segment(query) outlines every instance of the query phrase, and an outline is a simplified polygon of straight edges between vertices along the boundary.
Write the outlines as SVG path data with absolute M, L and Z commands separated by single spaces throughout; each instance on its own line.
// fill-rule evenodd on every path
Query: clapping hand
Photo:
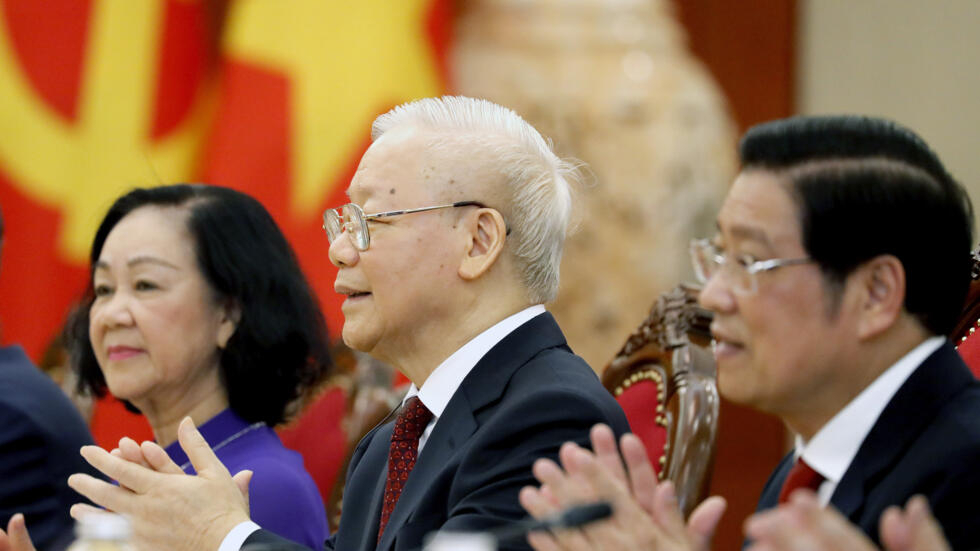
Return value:
M 596 425 L 590 433 L 594 453 L 571 443 L 564 444 L 559 453 L 560 466 L 552 461 L 544 459 L 537 461 L 533 468 L 534 475 L 541 484 L 541 488 L 525 487 L 520 494 L 520 503 L 534 518 L 543 518 L 575 504 L 603 499 L 612 503 L 614 512 L 611 518 L 580 529 L 549 533 L 535 532 L 528 535 L 528 541 L 537 551 L 646 550 L 682 550 L 703 551 L 708 549 L 715 529 L 726 505 L 721 497 L 708 498 L 694 511 L 686 525 L 678 506 L 674 488 L 671 482 L 658 483 L 656 474 L 639 439 L 633 434 L 624 435 L 618 450 L 613 432 L 606 425 Z
M 0 529 L 0 551 L 36 551 L 27 530 L 23 514 L 19 513 L 12 516 L 8 524 L 6 532 Z
M 814 493 L 808 490 L 796 490 L 785 505 L 752 516 L 746 522 L 746 535 L 754 541 L 749 551 L 831 551 L 841 549 L 853 551 L 878 551 L 876 546 L 856 527 L 831 507 L 822 507 Z M 880 537 L 887 551 L 949 551 L 950 547 L 943 536 L 942 529 L 929 510 L 927 501 L 921 496 L 915 496 L 908 501 L 905 510 L 894 506 L 887 509 L 880 519 Z
M 135 548 L 156 548 L 177 550 L 217 549 L 225 535 L 235 526 L 249 519 L 247 487 L 253 473 L 244 470 L 232 477 L 188 418 L 184 418 L 178 430 L 178 440 L 198 474 L 194 476 L 185 474 L 169 457 L 159 445 L 148 441 L 140 445 L 127 438 L 120 442 L 120 448 L 110 453 L 96 446 L 84 446 L 80 453 L 92 466 L 118 482 L 117 486 L 84 474 L 75 474 L 68 478 L 69 485 L 94 503 L 109 510 L 127 515 L 132 523 Z M 78 504 L 72 507 L 71 514 L 77 518 L 93 509 L 90 505 Z M 11 551 L 25 551 L 19 547 Z

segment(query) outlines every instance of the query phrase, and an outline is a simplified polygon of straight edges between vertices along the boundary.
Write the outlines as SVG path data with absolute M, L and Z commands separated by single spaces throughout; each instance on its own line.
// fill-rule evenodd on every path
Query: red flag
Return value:
M 0 0 L 0 205 L 7 220 L 0 277 L 0 340 L 20 344 L 37 360 L 87 282 L 87 254 L 96 226 L 113 199 L 129 188 L 166 182 L 203 181 L 247 191 L 265 204 L 292 243 L 324 307 L 331 333 L 338 336 L 342 321 L 320 219 L 324 207 L 342 202 L 343 192 L 368 141 L 371 120 L 395 104 L 442 93 L 447 85 L 446 61 L 450 24 L 450 0 L 365 0 L 357 2 L 236 0 Z M 137 427 L 113 406 L 102 405 L 94 414 L 94 430 L 99 444 L 112 447 L 121 435 L 150 438 L 145 422 Z M 335 436 L 303 434 L 304 419 L 292 431 L 313 444 L 341 435 L 338 418 L 331 421 Z M 311 411 L 339 411 L 336 404 Z M 324 431 L 322 417 L 309 424 Z
M 176 0 L 133 2 L 122 0 L 56 0 L 40 3 L 29 0 L 0 1 L 0 203 L 7 221 L 0 292 L 0 312 L 4 343 L 20 343 L 35 359 L 59 331 L 68 310 L 87 283 L 87 253 L 96 225 L 113 199 L 131 187 L 183 180 L 194 174 L 208 114 L 206 66 L 209 55 L 203 4 Z M 141 439 L 151 436 L 144 420 L 124 419 L 125 427 L 116 426 L 119 415 L 107 415 L 96 407 L 94 433 L 100 445 L 114 445 L 124 428 L 133 436 Z

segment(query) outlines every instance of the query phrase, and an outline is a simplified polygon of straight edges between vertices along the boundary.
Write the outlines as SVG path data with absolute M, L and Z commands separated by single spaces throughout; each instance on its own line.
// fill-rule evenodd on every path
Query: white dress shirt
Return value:
M 892 365 L 844 407 L 808 441 L 797 435 L 795 441 L 794 458 L 800 457 L 824 478 L 817 492 L 820 504 L 827 505 L 841 479 L 856 455 L 861 445 L 877 421 L 881 413 L 898 390 L 921 363 L 944 343 L 945 337 L 935 336 L 925 340 Z
M 433 415 L 433 419 L 429 422 L 420 438 L 418 449 L 420 455 L 424 445 L 450 400 L 466 377 L 487 352 L 520 326 L 546 311 L 543 305 L 538 304 L 527 308 L 504 319 L 478 335 L 460 348 L 440 364 L 429 376 L 420 388 L 412 384 L 402 403 L 414 396 L 418 395 L 420 400 Z M 260 529 L 259 525 L 251 521 L 246 521 L 233 528 L 222 541 L 218 551 L 238 551 L 252 533 Z

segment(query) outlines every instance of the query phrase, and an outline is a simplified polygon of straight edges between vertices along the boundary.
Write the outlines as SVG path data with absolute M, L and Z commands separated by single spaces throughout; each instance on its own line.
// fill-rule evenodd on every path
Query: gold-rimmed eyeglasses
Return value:
M 346 231 L 353 245 L 360 251 L 366 251 L 370 245 L 370 235 L 367 222 L 375 219 L 447 208 L 474 206 L 482 208 L 486 208 L 485 204 L 475 201 L 460 201 L 449 204 L 383 212 L 369 214 L 365 214 L 360 206 L 350 203 L 344 205 L 338 208 L 328 208 L 323 215 L 323 227 L 331 244 L 342 232 Z
M 695 274 L 701 284 L 705 284 L 720 271 L 724 271 L 730 279 L 734 289 L 742 294 L 751 294 L 756 292 L 758 288 L 757 274 L 786 266 L 806 264 L 814 262 L 812 258 L 807 257 L 784 259 L 776 259 L 756 260 L 750 255 L 738 255 L 732 256 L 719 250 L 709 239 L 696 239 L 690 243 L 690 252 Z

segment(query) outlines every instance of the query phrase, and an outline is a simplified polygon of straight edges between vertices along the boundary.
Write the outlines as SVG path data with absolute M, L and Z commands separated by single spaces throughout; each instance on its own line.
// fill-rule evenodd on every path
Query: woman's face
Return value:
M 89 333 L 94 352 L 110 391 L 117 397 L 128 400 L 140 407 L 149 400 L 181 401 L 196 389 L 212 387 L 218 375 L 219 352 L 233 332 L 235 325 L 226 306 L 219 303 L 198 267 L 194 241 L 186 226 L 188 212 L 183 208 L 147 206 L 136 209 L 119 221 L 108 235 L 93 272 L 95 299 L 91 307 Z

